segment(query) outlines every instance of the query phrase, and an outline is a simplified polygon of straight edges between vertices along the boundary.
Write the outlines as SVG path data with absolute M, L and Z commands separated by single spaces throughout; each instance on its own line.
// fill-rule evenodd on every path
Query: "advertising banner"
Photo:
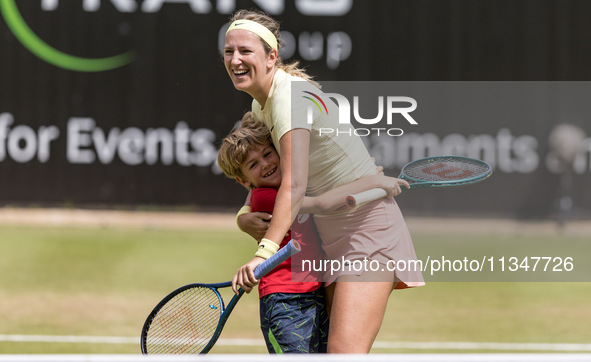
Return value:
M 582 31 L 575 33 L 567 31 L 575 24 L 588 27 L 587 21 L 576 16 L 591 6 L 585 2 L 530 1 L 521 6 L 511 1 L 437 1 L 287 0 L 0 0 L 0 205 L 47 205 L 120 207 L 152 206 L 229 209 L 241 205 L 246 195 L 244 187 L 222 175 L 216 163 L 218 145 L 251 107 L 252 97 L 233 88 L 223 62 L 222 50 L 229 17 L 238 9 L 261 9 L 280 21 L 284 43 L 279 54 L 287 61 L 296 60 L 323 85 L 324 92 L 344 94 L 350 104 L 350 121 L 376 161 L 389 175 L 396 176 L 405 163 L 422 157 L 449 154 L 479 158 L 493 165 L 494 175 L 480 184 L 455 189 L 414 191 L 399 197 L 400 205 L 409 213 L 435 215 L 468 215 L 526 217 L 547 217 L 565 211 L 584 218 L 591 207 L 591 138 L 588 67 L 591 52 L 579 46 L 587 42 Z M 564 145 L 576 145 L 574 151 L 564 150 Z

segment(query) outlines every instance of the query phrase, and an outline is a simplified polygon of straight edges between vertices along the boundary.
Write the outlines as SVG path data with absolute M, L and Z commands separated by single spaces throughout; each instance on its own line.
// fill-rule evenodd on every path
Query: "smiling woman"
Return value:
M 8 26 L 19 41 L 31 52 L 41 59 L 53 65 L 64 69 L 83 72 L 96 72 L 109 70 L 121 67 L 132 62 L 135 57 L 132 51 L 109 57 L 101 58 L 86 58 L 74 56 L 60 51 L 46 43 L 33 32 L 21 15 L 14 1 L 15 0 L 0 0 L 0 10 Z
M 278 22 L 265 14 L 253 11 L 239 11 L 233 16 L 225 37 L 224 62 L 228 74 L 235 88 L 248 94 L 253 98 L 252 111 L 255 119 L 265 125 L 271 134 L 272 141 L 281 158 L 281 184 L 277 191 L 271 220 L 259 245 L 278 245 L 302 209 L 307 196 L 316 196 L 336 190 L 342 186 L 350 186 L 366 177 L 376 176 L 376 168 L 360 137 L 354 135 L 337 137 L 333 134 L 318 134 L 318 129 L 341 126 L 338 117 L 340 113 L 335 102 L 325 102 L 322 107 L 310 107 L 309 96 L 322 100 L 320 86 L 295 64 L 285 66 L 278 54 L 281 37 Z M 380 328 L 391 290 L 424 285 L 421 272 L 401 271 L 383 273 L 378 269 L 353 273 L 347 272 L 326 278 L 330 285 L 326 288 L 330 325 L 328 340 L 328 353 L 368 353 Z M 392 197 L 387 197 L 367 204 L 349 213 L 326 212 L 314 217 L 326 259 L 354 261 L 367 258 L 384 265 L 391 260 L 416 260 L 414 248 L 404 220 L 398 206 Z M 237 284 L 248 292 L 258 283 L 252 271 L 269 256 L 257 252 L 252 260 L 240 268 L 233 279 L 234 288 Z M 405 181 L 394 179 L 394 187 L 389 196 L 395 196 L 401 192 L 400 185 L 409 186 Z M 292 114 L 292 110 L 308 111 L 306 122 L 301 114 Z M 239 214 L 239 223 L 243 231 L 248 223 L 241 222 Z M 351 124 L 343 126 L 343 130 L 353 130 Z M 251 225 L 259 222 L 250 218 Z M 306 98 L 306 104 L 297 103 Z M 260 235 L 259 230 L 250 235 Z

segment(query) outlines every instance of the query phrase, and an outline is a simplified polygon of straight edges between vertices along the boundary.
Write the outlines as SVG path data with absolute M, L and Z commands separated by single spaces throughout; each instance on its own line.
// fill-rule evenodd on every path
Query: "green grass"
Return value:
M 254 242 L 235 230 L 226 231 L 99 228 L 8 227 L 3 225 L 0 229 L 0 334 L 122 336 L 138 336 L 145 317 L 162 297 L 177 287 L 192 282 L 219 282 L 229 280 L 237 268 L 252 255 Z M 560 343 L 589 343 L 591 336 L 589 328 L 591 283 L 450 283 L 432 282 L 421 288 L 393 292 L 378 341 L 460 341 Z M 138 345 L 34 343 L 0 342 L 0 353 L 139 353 Z M 255 294 L 242 298 L 221 336 L 228 338 L 258 338 L 262 341 L 258 325 L 258 300 Z M 265 353 L 264 347 L 236 347 L 217 346 L 213 352 Z M 489 236 L 446 235 L 450 242 L 465 243 L 480 240 L 486 243 L 493 243 Z M 416 233 L 414 238 L 420 252 L 441 236 Z M 561 237 L 560 243 L 580 243 L 580 239 Z M 506 238 L 505 242 L 512 244 L 523 242 L 522 237 Z M 394 350 L 376 350 L 376 352 L 401 352 Z

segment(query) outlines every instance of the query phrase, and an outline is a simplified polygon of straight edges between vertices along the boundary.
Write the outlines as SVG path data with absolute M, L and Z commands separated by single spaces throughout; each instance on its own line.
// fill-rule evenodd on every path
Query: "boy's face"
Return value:
M 241 167 L 241 170 L 246 179 L 237 178 L 236 180 L 247 188 L 258 187 L 278 188 L 281 183 L 280 159 L 274 147 L 270 145 L 257 145 L 254 150 L 249 151 L 247 158 Z

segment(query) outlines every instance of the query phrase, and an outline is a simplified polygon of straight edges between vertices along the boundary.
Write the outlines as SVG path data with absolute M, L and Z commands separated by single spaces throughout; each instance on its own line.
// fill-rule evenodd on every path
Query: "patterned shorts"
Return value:
M 324 298 L 324 289 L 320 288 L 316 291 L 305 293 L 275 293 L 267 295 L 260 299 L 260 314 L 261 328 L 269 353 L 273 354 L 294 353 L 326 353 L 327 347 L 329 321 Z

